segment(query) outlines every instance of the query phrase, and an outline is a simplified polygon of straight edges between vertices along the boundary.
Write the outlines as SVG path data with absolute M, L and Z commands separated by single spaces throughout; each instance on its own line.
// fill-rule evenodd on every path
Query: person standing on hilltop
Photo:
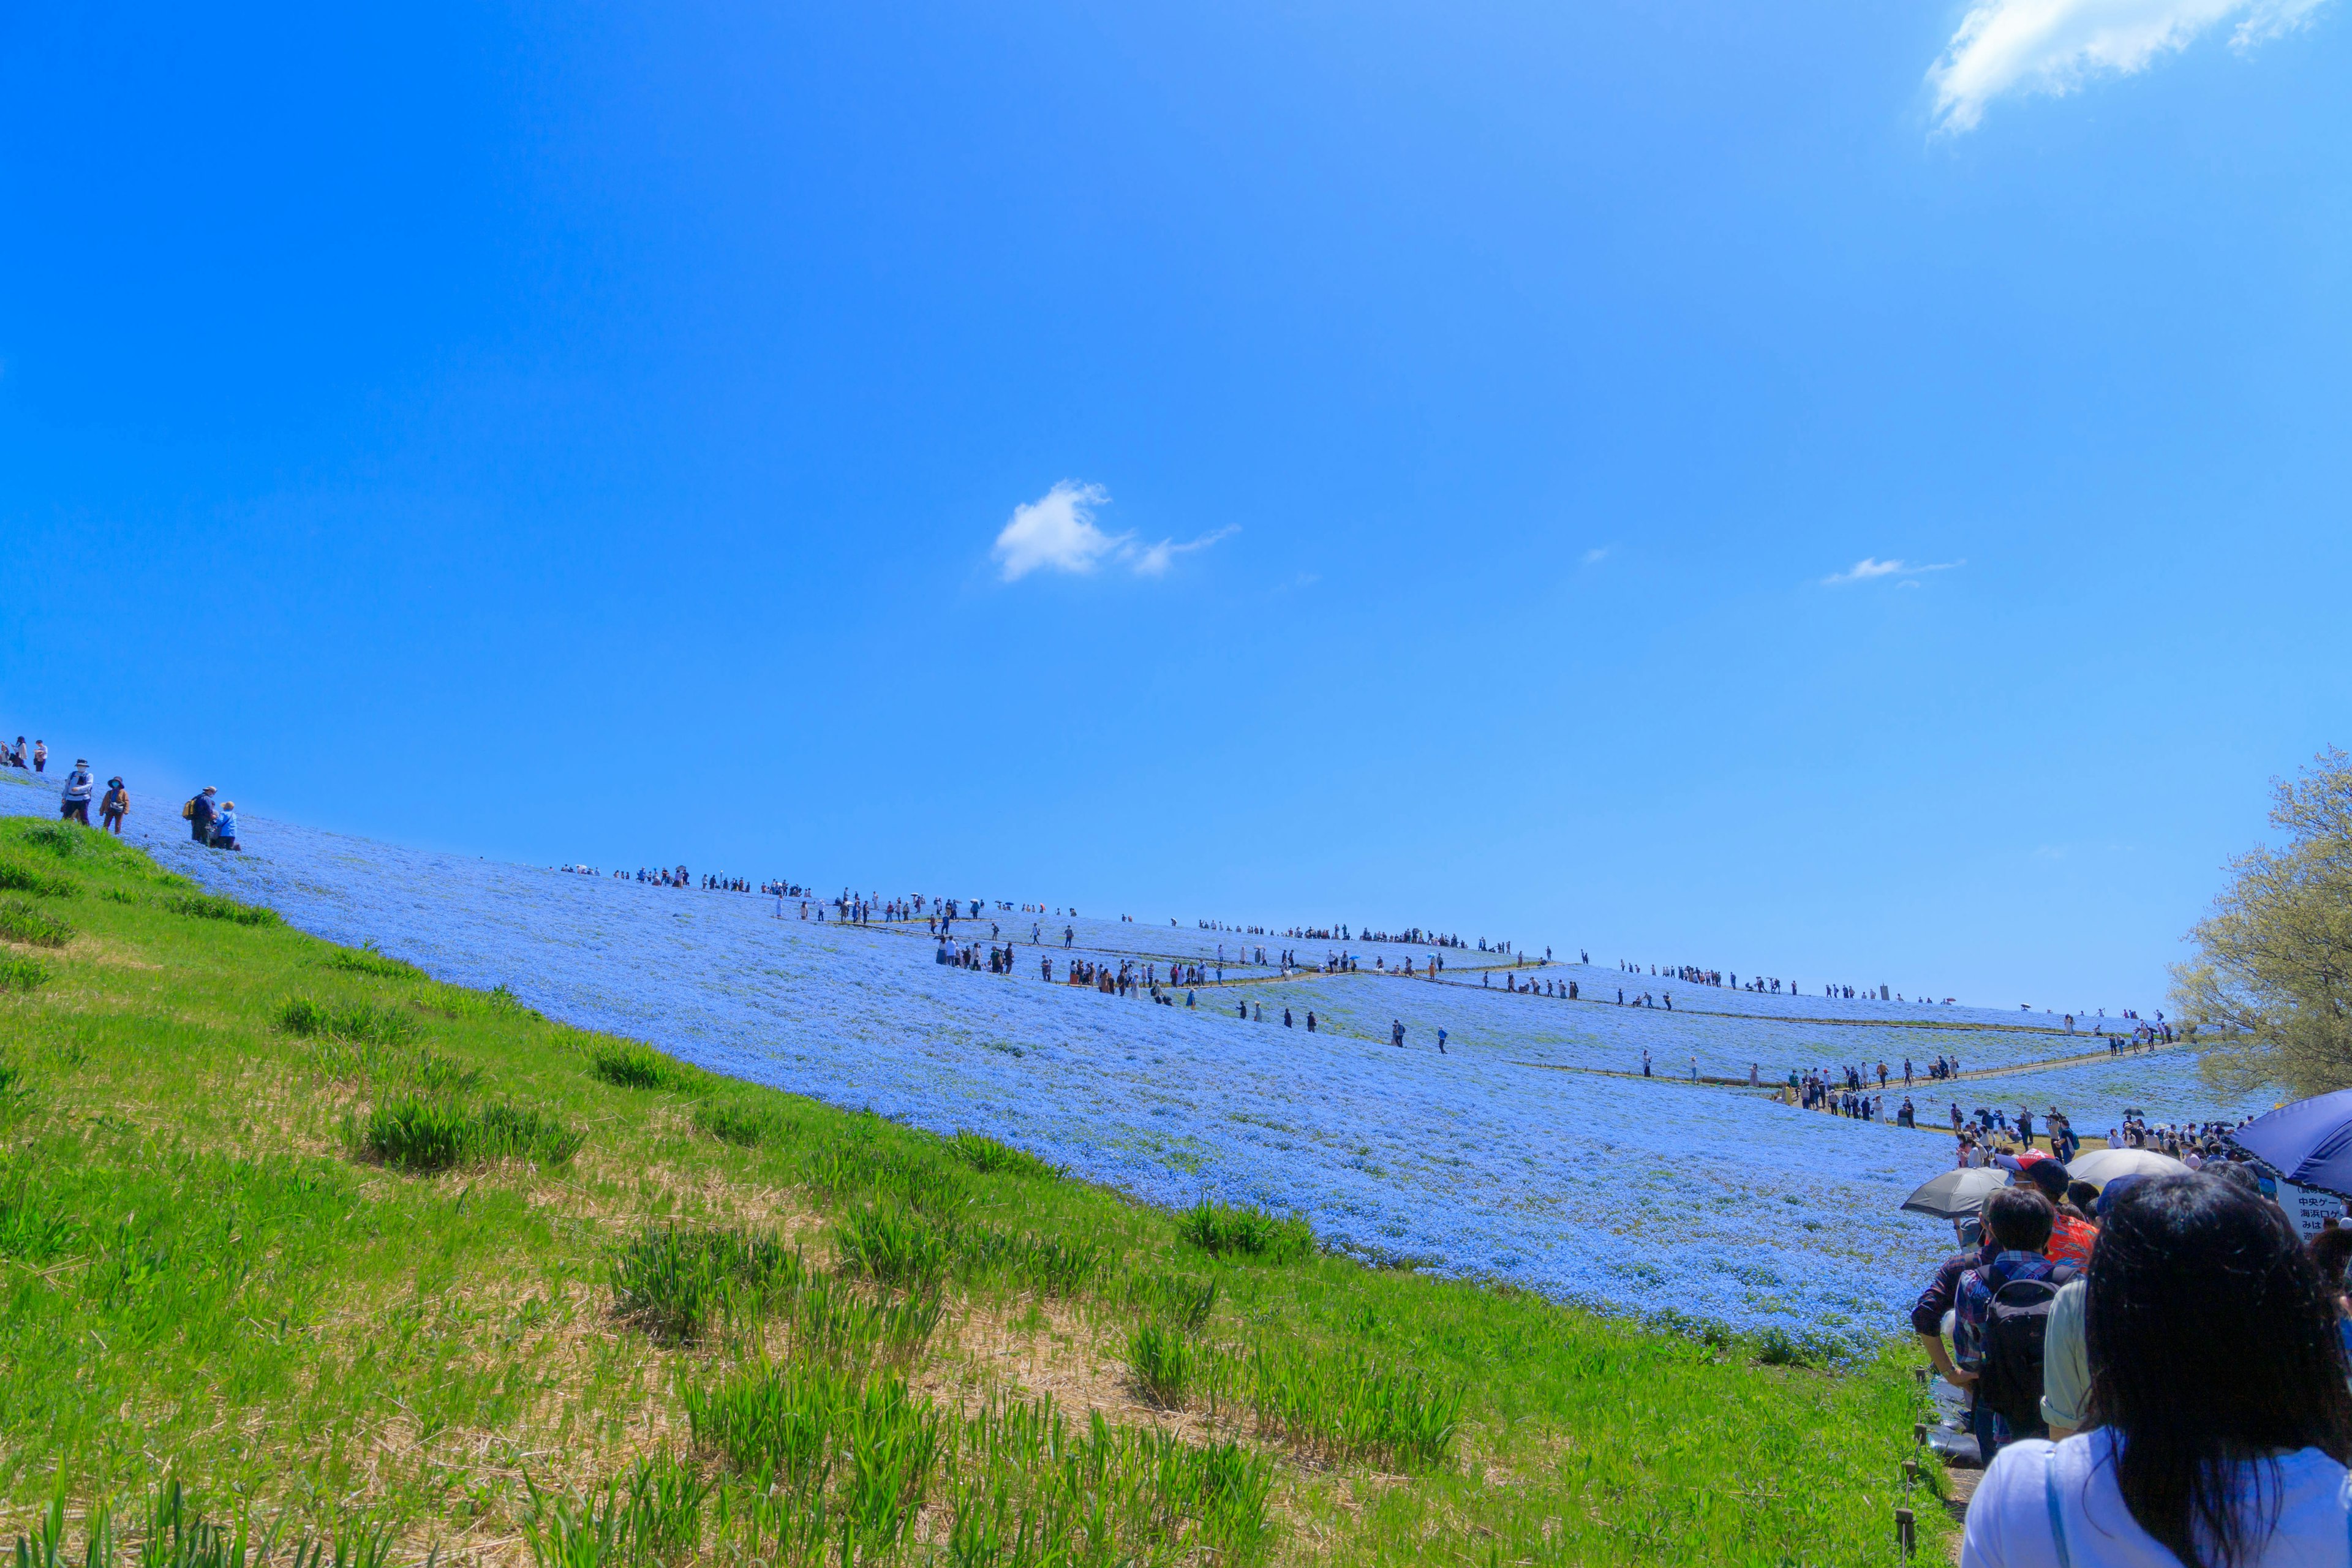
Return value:
M 74 767 L 67 776 L 61 801 L 61 820 L 78 821 L 84 826 L 89 826 L 89 812 L 94 783 L 87 759 L 78 759 Z
M 33 756 L 33 769 L 37 773 L 45 773 L 47 752 L 45 741 L 37 740 L 34 746 Z
M 237 838 L 237 827 L 235 813 L 235 803 L 231 801 L 224 803 L 214 821 L 212 832 L 208 841 L 209 847 L 220 850 L 241 851 L 242 847 Z
M 120 837 L 123 821 L 130 807 L 130 800 L 122 780 L 119 775 L 110 779 L 110 789 L 100 802 L 101 825 Z
M 198 795 L 192 798 L 184 808 L 183 816 L 190 821 L 192 841 L 204 846 L 209 843 L 217 810 L 215 786 L 205 786 Z

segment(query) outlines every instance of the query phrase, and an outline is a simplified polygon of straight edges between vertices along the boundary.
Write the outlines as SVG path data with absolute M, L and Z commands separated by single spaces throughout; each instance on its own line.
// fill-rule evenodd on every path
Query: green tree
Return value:
M 2231 884 L 2187 938 L 2198 947 L 2194 959 L 2172 968 L 2176 1015 L 2219 1037 L 2205 1059 L 2209 1074 L 2236 1088 L 2280 1081 L 2305 1096 L 2352 1086 L 2352 756 L 2330 747 L 2294 781 L 2274 781 L 2271 822 L 2284 842 L 2255 849 L 2230 862 Z

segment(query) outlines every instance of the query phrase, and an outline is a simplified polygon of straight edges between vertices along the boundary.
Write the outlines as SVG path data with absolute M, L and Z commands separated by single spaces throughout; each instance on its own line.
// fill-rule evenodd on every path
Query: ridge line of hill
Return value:
M 2008 1032 L 2081 1037 L 2083 1031 L 2069 1032 L 2056 1026 L 1927 1018 L 1912 1019 L 1840 1018 L 1729 1012 L 1708 1007 L 1685 1010 L 1706 1017 L 1839 1027 L 1913 1028 L 1962 1032 Z M 1320 978 L 1358 977 L 1368 979 L 1412 980 L 1419 984 L 1460 984 L 1464 983 L 1393 971 L 1305 967 L 1295 973 L 1235 974 L 1221 980 L 1205 980 L 1188 987 L 1193 989 L 1282 983 L 1309 973 Z M 1486 973 L 1577 967 L 1554 959 L 1520 963 L 1465 965 L 1447 964 L 1444 973 Z M 1082 951 L 1112 956 L 1160 961 L 1172 964 L 1202 962 L 1187 956 L 1144 949 L 1123 949 L 1097 943 Z M 886 934 L 914 936 L 910 920 L 824 922 L 836 928 Z M 1575 996 L 1549 999 L 1596 1005 L 1617 1006 L 1598 997 Z M 1047 943 L 1032 942 L 1044 952 L 1081 951 L 1056 949 Z M 936 931 L 926 931 L 925 940 L 939 940 Z M 1224 967 L 1262 967 L 1232 963 Z M 1700 986 L 1699 990 L 1711 991 L 1722 988 Z

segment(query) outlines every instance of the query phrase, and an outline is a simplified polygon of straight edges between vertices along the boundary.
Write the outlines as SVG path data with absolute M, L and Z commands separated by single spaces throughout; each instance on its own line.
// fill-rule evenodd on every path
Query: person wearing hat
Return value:
M 2053 1261 L 2086 1269 L 2098 1237 L 2097 1226 L 2073 1214 L 2068 1200 L 2071 1181 L 2063 1164 L 2046 1155 L 2022 1163 L 2021 1174 L 2050 1201 L 2054 1212 L 2052 1230 L 2042 1251 Z
M 111 830 L 117 837 L 121 836 L 122 825 L 131 803 L 122 778 L 116 776 L 109 780 L 109 788 L 100 804 L 100 818 L 102 826 Z
M 215 786 L 205 786 L 199 795 L 190 800 L 184 808 L 183 816 L 190 821 L 192 840 L 199 845 L 209 844 L 215 820 L 217 815 L 216 792 Z
M 237 851 L 242 849 L 237 838 L 237 826 L 235 815 L 236 803 L 230 801 L 223 803 L 215 817 L 208 843 L 210 847 L 222 850 Z
M 89 826 L 89 816 L 93 782 L 87 759 L 79 759 L 66 779 L 61 804 L 61 820 L 79 821 L 84 826 Z

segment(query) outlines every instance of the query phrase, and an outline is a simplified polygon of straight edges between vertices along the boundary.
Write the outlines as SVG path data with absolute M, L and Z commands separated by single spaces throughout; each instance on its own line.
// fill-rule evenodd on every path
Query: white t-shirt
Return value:
M 2067 1548 L 2066 1568 L 2182 1568 L 2176 1557 L 2133 1520 L 2120 1495 L 2114 1469 L 2115 1433 L 2103 1429 L 2078 1435 L 2056 1445 L 2042 1440 L 2021 1440 L 2001 1449 L 1969 1503 L 1960 1568 L 2061 1568 L 2045 1483 L 2053 1473 Z M 2305 1447 L 2277 1460 L 2282 1497 L 2276 1530 L 2249 1562 L 2248 1568 L 2346 1568 L 2352 1552 L 2352 1474 L 2318 1449 Z

